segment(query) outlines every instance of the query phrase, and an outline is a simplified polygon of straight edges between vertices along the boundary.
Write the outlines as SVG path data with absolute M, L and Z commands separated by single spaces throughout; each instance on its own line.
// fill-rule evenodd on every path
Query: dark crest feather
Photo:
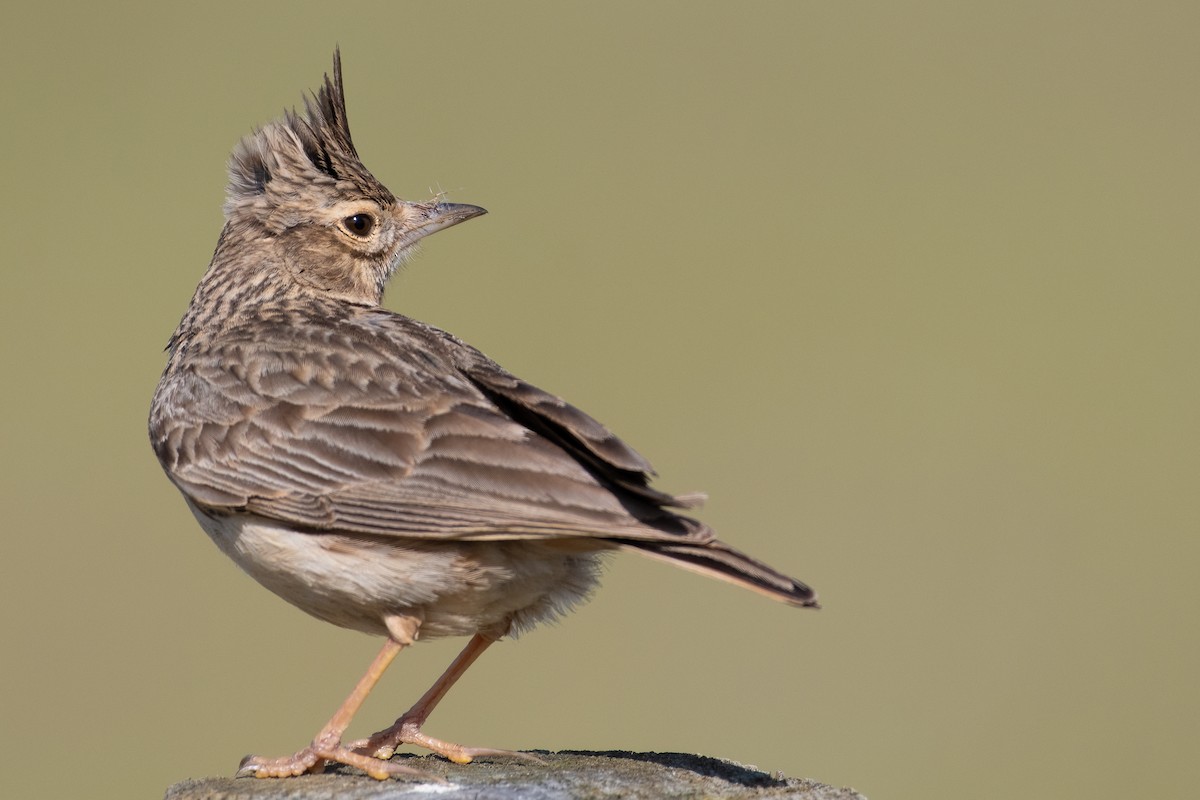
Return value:
M 304 98 L 306 115 L 303 119 L 293 111 L 286 114 L 287 123 L 301 140 L 306 154 L 315 167 L 335 179 L 341 176 L 338 170 L 339 164 L 348 160 L 358 162 L 359 158 L 351 136 L 346 111 L 340 52 L 340 48 L 335 48 L 332 81 L 326 73 L 321 90 Z
M 340 49 L 335 49 L 332 78 L 326 73 L 320 90 L 305 96 L 303 113 L 292 110 L 285 111 L 283 119 L 267 125 L 242 141 L 234 151 L 230 160 L 229 209 L 241 198 L 248 199 L 267 193 L 269 183 L 285 172 L 291 181 L 347 181 L 363 194 L 384 203 L 395 199 L 362 165 L 352 139 L 346 112 Z

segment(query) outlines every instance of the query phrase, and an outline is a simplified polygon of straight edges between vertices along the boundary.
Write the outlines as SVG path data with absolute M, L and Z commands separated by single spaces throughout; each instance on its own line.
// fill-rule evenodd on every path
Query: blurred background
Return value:
M 826 609 L 808 613 L 630 555 L 615 559 L 597 598 L 565 622 L 491 649 L 428 723 L 432 735 L 500 748 L 616 748 L 703 753 L 859 789 L 872 799 L 1179 796 L 1192 784 L 1200 736 L 1198 604 L 1200 202 L 1197 5 L 1184 3 L 521 3 L 18 5 L 6 11 L 3 59 L 3 416 L 2 696 L 6 797 L 89 780 L 95 798 L 153 797 L 183 778 L 232 774 L 244 753 L 287 754 L 307 743 L 365 669 L 379 642 L 308 618 L 247 579 L 205 538 L 151 455 L 144 423 L 166 343 L 207 263 L 221 226 L 226 155 L 239 138 L 315 88 L 341 44 L 352 128 L 365 164 L 400 196 L 480 203 L 492 213 L 435 238 L 390 288 L 388 306 L 456 332 L 518 374 L 588 409 L 655 462 L 663 489 L 710 493 L 704 516 L 726 539 L 816 586 Z M 350 732 L 363 735 L 387 724 L 422 693 L 463 642 L 421 645 L 398 659 Z

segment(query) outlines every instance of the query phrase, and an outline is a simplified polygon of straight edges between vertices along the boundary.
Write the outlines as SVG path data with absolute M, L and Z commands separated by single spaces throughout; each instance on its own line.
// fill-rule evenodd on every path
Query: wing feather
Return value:
M 650 487 L 651 465 L 600 423 L 565 401 L 511 375 L 480 353 L 437 329 L 381 312 L 368 322 L 344 329 L 295 327 L 269 341 L 251 340 L 230 331 L 209 354 L 192 354 L 187 368 L 164 378 L 159 390 L 169 402 L 156 402 L 150 431 L 161 461 L 177 485 L 197 504 L 217 510 L 242 510 L 313 529 L 428 538 L 445 537 L 477 539 L 591 537 L 615 540 L 705 543 L 714 537 L 708 528 L 667 508 L 690 503 Z

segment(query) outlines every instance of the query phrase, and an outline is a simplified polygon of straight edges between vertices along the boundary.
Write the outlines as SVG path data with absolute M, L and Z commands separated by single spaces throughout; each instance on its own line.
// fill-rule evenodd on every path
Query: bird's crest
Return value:
M 321 89 L 305 97 L 304 114 L 292 110 L 243 139 L 234 150 L 229 161 L 229 181 L 226 206 L 227 216 L 241 208 L 262 210 L 271 205 L 284 204 L 306 187 L 325 186 L 335 197 L 356 193 L 388 204 L 396 199 L 362 164 L 355 148 L 347 120 L 340 54 L 335 48 L 332 79 L 326 73 Z

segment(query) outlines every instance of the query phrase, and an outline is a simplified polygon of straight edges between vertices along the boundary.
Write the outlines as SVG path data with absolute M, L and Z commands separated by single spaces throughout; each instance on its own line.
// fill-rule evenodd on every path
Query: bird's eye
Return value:
M 370 214 L 360 213 L 348 217 L 343 219 L 342 223 L 345 229 L 352 234 L 358 237 L 367 237 L 373 229 L 375 224 L 374 218 Z

